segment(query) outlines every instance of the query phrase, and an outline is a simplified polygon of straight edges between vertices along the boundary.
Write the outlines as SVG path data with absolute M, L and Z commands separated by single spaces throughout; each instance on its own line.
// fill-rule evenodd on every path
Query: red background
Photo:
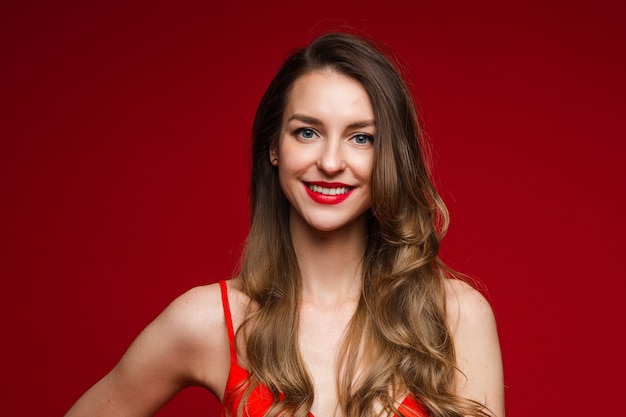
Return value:
M 226 277 L 234 267 L 247 226 L 248 146 L 253 113 L 262 93 L 287 51 L 329 28 L 345 23 L 390 45 L 409 70 L 412 87 L 435 150 L 438 183 L 452 214 L 451 230 L 443 245 L 443 257 L 453 266 L 482 280 L 499 322 L 504 359 L 508 416 L 611 415 L 623 412 L 624 351 L 620 344 L 625 332 L 623 252 L 626 214 L 623 117 L 626 111 L 625 8 L 618 1 L 444 2 L 390 0 L 370 3 L 213 1 L 158 4 L 151 2 L 3 2 L 0 11 L 1 60 L 0 165 L 0 311 L 2 363 L 0 416 L 62 415 L 85 390 L 111 369 L 133 339 L 172 299 L 190 287 Z M 167 406 L 158 416 L 218 416 L 216 400 L 200 389 L 189 389 Z

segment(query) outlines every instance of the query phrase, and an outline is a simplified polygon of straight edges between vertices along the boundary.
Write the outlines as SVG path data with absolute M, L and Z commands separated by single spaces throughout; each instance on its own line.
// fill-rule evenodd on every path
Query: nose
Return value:
M 318 169 L 330 176 L 337 174 L 345 169 L 345 161 L 340 139 L 328 139 L 323 145 L 317 163 Z

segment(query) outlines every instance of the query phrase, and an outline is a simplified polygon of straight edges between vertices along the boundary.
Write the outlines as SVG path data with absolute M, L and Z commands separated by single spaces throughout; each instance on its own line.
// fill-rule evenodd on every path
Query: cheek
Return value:
M 311 149 L 303 149 L 295 144 L 283 143 L 279 150 L 279 174 L 284 177 L 296 175 L 309 169 L 313 163 L 312 154 Z
M 301 164 L 293 154 L 286 154 L 282 153 L 278 169 L 279 182 L 283 192 L 288 198 L 290 200 L 296 191 L 300 181 L 301 171 Z
M 286 157 L 281 158 L 278 168 L 279 177 L 282 184 L 294 179 L 294 177 L 297 177 L 300 170 L 300 164 L 291 156 L 284 158 Z
M 374 158 L 373 154 L 367 157 L 364 157 L 358 166 L 358 174 L 363 180 L 369 184 L 371 181 L 372 174 L 373 172 Z

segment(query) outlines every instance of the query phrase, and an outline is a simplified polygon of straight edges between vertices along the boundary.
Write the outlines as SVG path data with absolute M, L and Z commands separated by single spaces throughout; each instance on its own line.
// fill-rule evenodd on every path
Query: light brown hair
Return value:
M 443 280 L 454 274 L 438 258 L 439 244 L 448 226 L 448 213 L 431 180 L 424 152 L 426 148 L 411 95 L 403 79 L 389 59 L 368 41 L 350 34 L 334 33 L 320 36 L 306 48 L 297 51 L 288 57 L 262 97 L 253 125 L 251 199 L 251 226 L 244 250 L 239 275 L 242 279 L 242 291 L 250 297 L 254 305 L 238 335 L 238 341 L 245 332 L 246 352 L 251 372 L 250 384 L 243 388 L 248 395 L 255 384 L 264 383 L 273 394 L 275 402 L 267 415 L 307 416 L 313 402 L 313 386 L 298 350 L 297 336 L 300 299 L 300 272 L 291 240 L 289 225 L 289 204 L 280 187 L 276 168 L 271 165 L 269 151 L 277 146 L 282 126 L 283 114 L 292 86 L 299 77 L 311 71 L 330 69 L 359 81 L 368 93 L 373 106 L 376 124 L 375 155 L 371 184 L 372 206 L 368 213 L 368 240 L 363 265 L 363 291 L 340 354 L 338 382 L 340 406 L 345 417 L 366 417 L 376 415 L 374 404 L 381 404 L 383 416 L 398 413 L 393 400 L 409 390 L 435 416 L 488 415 L 479 404 L 456 397 L 452 391 L 455 369 L 455 354 L 445 315 Z M 285 398 L 278 402 L 280 392 Z

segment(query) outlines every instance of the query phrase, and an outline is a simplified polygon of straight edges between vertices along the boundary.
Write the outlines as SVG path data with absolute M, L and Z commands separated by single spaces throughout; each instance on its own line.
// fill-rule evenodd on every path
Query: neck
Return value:
M 362 286 L 362 264 L 367 242 L 367 229 L 365 215 L 339 229 L 327 232 L 321 232 L 312 228 L 298 216 L 292 214 L 290 226 L 293 244 L 298 261 L 302 282 L 302 299 L 304 303 L 312 303 L 322 305 L 336 305 L 348 302 L 353 302 L 359 299 Z

